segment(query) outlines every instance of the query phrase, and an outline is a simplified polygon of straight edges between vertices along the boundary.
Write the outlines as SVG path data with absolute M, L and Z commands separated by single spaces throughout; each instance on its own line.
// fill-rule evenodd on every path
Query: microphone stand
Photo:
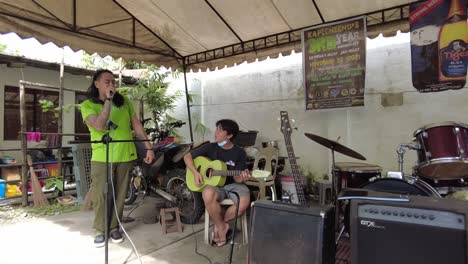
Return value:
M 111 209 L 110 202 L 112 201 L 111 196 L 111 192 L 109 192 L 109 180 L 111 176 L 109 157 L 109 143 L 136 142 L 140 142 L 151 141 L 149 140 L 113 140 L 108 136 L 110 131 L 106 131 L 106 135 L 103 136 L 102 140 L 88 141 L 69 141 L 68 144 L 88 144 L 101 143 L 106 144 L 106 177 L 104 185 L 104 189 L 105 203 L 104 207 L 105 215 L 104 213 L 105 221 L 105 263 L 108 264 L 108 245 L 109 229 L 109 225 L 110 207 Z

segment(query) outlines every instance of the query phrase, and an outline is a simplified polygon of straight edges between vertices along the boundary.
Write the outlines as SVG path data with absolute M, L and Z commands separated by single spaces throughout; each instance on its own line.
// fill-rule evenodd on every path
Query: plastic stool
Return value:
M 327 180 L 317 180 L 319 192 L 319 204 L 321 205 L 325 205 L 329 202 L 331 202 L 332 192 L 332 182 Z
M 178 207 L 174 207 L 172 208 L 161 208 L 160 213 L 160 219 L 161 219 L 160 223 L 162 227 L 162 234 L 166 234 L 170 232 L 182 232 L 182 226 L 181 224 L 179 211 Z M 168 220 L 166 217 L 170 214 L 172 215 L 172 220 Z

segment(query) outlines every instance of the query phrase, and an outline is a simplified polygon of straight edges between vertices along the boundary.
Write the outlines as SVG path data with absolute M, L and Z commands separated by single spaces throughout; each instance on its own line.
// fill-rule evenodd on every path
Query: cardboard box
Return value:
M 3 167 L 5 168 L 1 168 L 1 178 L 7 181 L 18 180 L 22 179 L 21 178 L 20 173 L 21 175 L 21 171 L 19 167 Z

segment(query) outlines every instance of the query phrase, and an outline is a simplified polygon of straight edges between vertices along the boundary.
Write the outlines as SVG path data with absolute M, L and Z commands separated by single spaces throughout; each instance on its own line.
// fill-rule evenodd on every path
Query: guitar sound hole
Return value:
M 209 179 L 210 177 L 211 179 L 211 174 L 213 170 L 212 169 L 208 169 L 207 168 L 205 177 Z

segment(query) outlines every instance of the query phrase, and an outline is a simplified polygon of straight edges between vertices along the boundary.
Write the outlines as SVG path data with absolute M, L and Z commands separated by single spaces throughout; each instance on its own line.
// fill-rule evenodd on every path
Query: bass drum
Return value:
M 407 176 L 403 179 L 389 178 L 384 178 L 372 179 L 368 183 L 364 184 L 361 188 L 374 191 L 391 193 L 405 195 L 417 195 L 424 196 L 441 197 L 439 193 L 430 185 L 422 180 L 412 176 Z

